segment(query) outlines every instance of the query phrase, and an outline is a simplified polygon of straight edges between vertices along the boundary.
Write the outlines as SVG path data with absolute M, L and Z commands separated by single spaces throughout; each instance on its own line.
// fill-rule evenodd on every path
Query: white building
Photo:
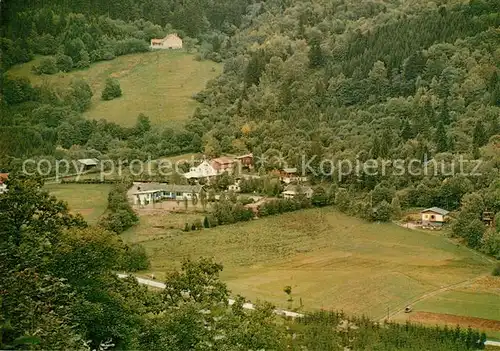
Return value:
M 0 173 L 0 194 L 7 192 L 7 186 L 4 182 L 8 179 L 8 173 Z
M 141 184 L 135 184 L 131 194 L 134 205 L 144 205 L 164 200 L 182 200 L 186 199 L 191 200 L 194 196 L 199 197 L 202 187 L 199 185 L 191 186 L 193 185 L 180 185 L 161 183 L 143 183 Z
M 175 33 L 167 35 L 165 38 L 159 39 L 151 39 L 151 43 L 150 48 L 153 49 L 182 49 L 183 46 L 183 42 L 181 38 Z
M 449 211 L 436 207 L 432 207 L 421 211 L 421 217 L 422 225 L 426 226 L 430 225 L 431 226 L 440 226 L 444 224 L 446 220 L 446 218 L 449 213 Z

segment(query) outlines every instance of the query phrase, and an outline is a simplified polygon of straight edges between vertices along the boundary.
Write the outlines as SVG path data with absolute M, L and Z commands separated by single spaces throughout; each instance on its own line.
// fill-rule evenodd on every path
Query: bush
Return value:
M 500 276 L 500 263 L 499 262 L 493 270 L 492 273 L 493 276 Z
M 54 57 L 49 57 L 43 59 L 38 66 L 34 66 L 33 68 L 33 72 L 38 75 L 43 74 L 48 74 L 48 75 L 57 73 L 59 71 L 56 60 Z
M 102 99 L 107 101 L 121 96 L 122 94 L 121 88 L 118 80 L 113 78 L 107 78 L 105 87 L 102 93 Z
M 138 217 L 131 207 L 126 194 L 128 188 L 127 184 L 121 183 L 114 186 L 108 194 L 108 209 L 109 213 L 100 220 L 100 225 L 108 230 L 118 233 L 118 234 L 135 225 L 138 221 Z

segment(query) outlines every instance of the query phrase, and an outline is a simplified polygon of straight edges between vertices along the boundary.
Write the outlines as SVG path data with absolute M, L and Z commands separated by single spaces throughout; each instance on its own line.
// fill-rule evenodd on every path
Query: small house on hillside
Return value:
M 236 160 L 240 163 L 242 167 L 249 169 L 252 169 L 253 167 L 254 160 L 253 159 L 253 154 L 251 153 L 249 154 L 243 155 L 236 157 Z
M 232 173 L 235 160 L 231 158 L 227 157 L 220 157 L 211 160 L 211 165 L 216 171 L 218 174 L 225 172 Z
M 443 209 L 438 207 L 432 207 L 421 211 L 421 221 L 423 226 L 440 226 L 444 224 L 449 213 L 449 211 Z
M 77 162 L 84 172 L 85 171 L 86 171 L 96 167 L 99 163 L 100 162 L 96 159 L 92 159 L 88 158 L 90 159 L 81 159 L 77 160 Z
M 170 34 L 165 37 L 161 39 L 151 39 L 151 43 L 150 48 L 153 49 L 182 49 L 183 45 L 183 42 L 181 38 L 175 33 L 171 34 Z
M 2 194 L 6 192 L 7 190 L 7 184 L 6 186 L 5 182 L 8 178 L 9 174 L 7 173 L 0 173 L 0 194 Z
M 302 194 L 307 198 L 311 198 L 312 197 L 314 192 L 312 188 L 308 186 L 290 185 L 289 185 L 283 190 L 282 194 L 285 199 L 292 199 Z

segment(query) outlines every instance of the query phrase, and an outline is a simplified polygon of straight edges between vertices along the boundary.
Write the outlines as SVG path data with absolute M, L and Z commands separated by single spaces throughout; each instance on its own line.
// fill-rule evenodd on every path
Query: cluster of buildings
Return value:
M 182 200 L 186 199 L 191 200 L 194 196 L 198 196 L 201 191 L 202 187 L 199 183 L 205 183 L 209 184 L 215 177 L 224 173 L 234 174 L 236 170 L 240 171 L 243 169 L 252 170 L 254 167 L 254 159 L 252 154 L 247 154 L 234 157 L 223 156 L 209 160 L 204 160 L 199 164 L 190 168 L 189 171 L 181 175 L 189 181 L 190 185 L 178 185 L 162 183 L 136 183 L 130 192 L 134 205 L 144 205 L 162 200 Z M 281 195 L 285 198 L 292 199 L 300 194 L 310 198 L 313 196 L 313 189 L 305 185 L 295 185 L 307 181 L 307 178 L 301 176 L 296 168 L 284 168 L 274 172 L 286 186 Z M 228 186 L 228 191 L 240 192 L 240 179 L 245 178 L 259 177 L 250 175 L 242 175 L 238 171 L 239 176 L 235 183 Z

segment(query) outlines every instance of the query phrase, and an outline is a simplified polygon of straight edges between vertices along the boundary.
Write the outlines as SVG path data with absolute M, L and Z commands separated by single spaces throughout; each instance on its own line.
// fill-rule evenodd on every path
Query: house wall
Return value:
M 438 222 L 440 223 L 444 222 L 444 216 L 440 214 L 434 213 L 425 213 L 421 214 L 421 219 L 423 224 L 428 223 L 434 222 Z

